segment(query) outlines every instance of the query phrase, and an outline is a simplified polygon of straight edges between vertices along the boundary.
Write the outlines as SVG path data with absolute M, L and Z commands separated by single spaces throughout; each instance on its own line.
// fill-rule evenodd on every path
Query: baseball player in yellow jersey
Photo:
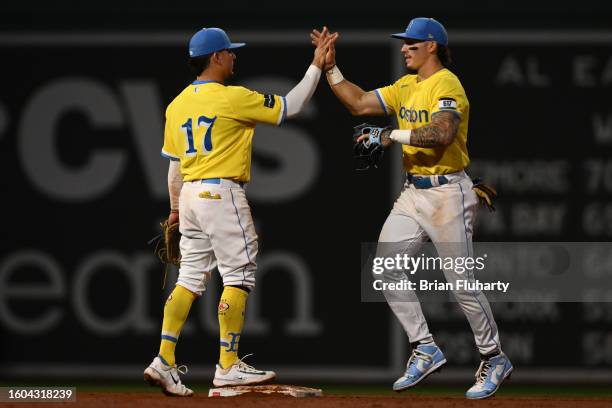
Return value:
M 400 129 L 390 130 L 379 129 L 358 139 L 389 146 L 394 143 L 402 144 L 406 183 L 380 233 L 379 243 L 395 243 L 391 245 L 379 244 L 377 256 L 384 256 L 389 247 L 401 247 L 401 251 L 409 255 L 416 254 L 423 241 L 432 240 L 440 256 L 472 256 L 472 234 L 478 199 L 472 188 L 472 181 L 463 170 L 468 166 L 467 135 L 470 105 L 458 77 L 445 67 L 450 63 L 447 32 L 441 24 L 432 18 L 414 18 L 403 32 L 391 36 L 404 41 L 401 49 L 408 69 L 416 73 L 404 76 L 391 85 L 367 92 L 344 78 L 335 62 L 335 47 L 332 43 L 326 57 L 325 67 L 327 79 L 334 93 L 353 115 L 395 115 Z M 466 397 L 472 399 L 486 398 L 494 394 L 503 380 L 512 372 L 513 366 L 502 350 L 497 327 L 487 300 L 481 291 L 453 291 L 455 296 L 471 326 L 481 358 L 481 363 L 476 373 L 476 382 L 466 393 Z M 400 391 L 412 387 L 446 363 L 446 359 L 434 340 L 414 292 L 405 291 L 401 295 L 384 293 L 388 303 L 405 330 L 413 347 L 404 375 L 394 383 L 393 390 Z M 444 270 L 448 282 L 455 282 L 460 276 L 452 270 Z M 406 277 L 396 270 L 384 278 L 393 281 Z M 322 38 L 315 29 L 311 35 L 314 44 L 319 44 Z
M 194 392 L 183 385 L 179 377 L 187 369 L 175 364 L 175 347 L 193 301 L 204 292 L 214 268 L 218 268 L 224 287 L 218 307 L 220 334 L 220 355 L 213 382 L 216 387 L 258 384 L 275 379 L 275 372 L 255 369 L 237 358 L 247 296 L 255 285 L 256 258 L 258 250 L 257 236 L 243 187 L 250 179 L 251 147 L 256 123 L 280 124 L 298 114 L 310 99 L 319 80 L 329 45 L 336 38 L 324 32 L 311 64 L 302 80 L 285 96 L 258 93 L 239 86 L 229 86 L 224 83 L 233 73 L 236 56 L 233 50 L 246 44 L 231 42 L 225 32 L 218 28 L 206 28 L 199 31 L 191 38 L 189 46 L 189 64 L 197 78 L 172 101 L 166 111 L 166 121 L 162 156 L 170 159 L 168 181 L 171 210 L 169 222 L 180 220 L 180 246 L 182 258 L 177 283 L 165 304 L 159 353 L 144 371 L 144 380 L 159 387 L 168 395 L 191 396 Z

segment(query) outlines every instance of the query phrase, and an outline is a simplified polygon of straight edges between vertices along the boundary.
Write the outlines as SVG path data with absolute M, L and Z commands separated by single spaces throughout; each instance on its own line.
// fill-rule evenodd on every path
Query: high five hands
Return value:
M 316 65 L 324 71 L 328 70 L 336 64 L 335 59 L 336 55 L 335 48 L 335 42 L 339 36 L 339 32 L 331 33 L 325 25 L 321 31 L 314 29 L 310 34 L 312 44 L 316 47 L 315 54 Z M 317 60 L 318 57 L 323 59 Z M 318 64 L 319 61 L 321 65 Z

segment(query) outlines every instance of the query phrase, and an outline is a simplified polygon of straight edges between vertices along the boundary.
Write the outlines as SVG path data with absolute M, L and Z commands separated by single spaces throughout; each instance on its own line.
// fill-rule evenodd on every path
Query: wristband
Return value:
M 331 69 L 326 72 L 327 78 L 328 81 L 331 86 L 333 86 L 345 80 L 337 65 L 334 65 Z
M 396 129 L 391 132 L 389 138 L 395 142 L 402 144 L 410 145 L 411 137 L 411 130 L 402 130 Z

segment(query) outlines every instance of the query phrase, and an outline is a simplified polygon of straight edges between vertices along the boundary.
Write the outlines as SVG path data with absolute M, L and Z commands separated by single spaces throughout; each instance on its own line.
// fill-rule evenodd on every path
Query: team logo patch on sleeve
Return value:
M 264 106 L 269 108 L 273 108 L 275 104 L 275 100 L 274 95 L 270 94 L 265 94 L 264 97 Z
M 457 108 L 457 103 L 455 99 L 449 98 L 441 98 L 439 99 L 438 108 L 441 110 L 456 110 Z

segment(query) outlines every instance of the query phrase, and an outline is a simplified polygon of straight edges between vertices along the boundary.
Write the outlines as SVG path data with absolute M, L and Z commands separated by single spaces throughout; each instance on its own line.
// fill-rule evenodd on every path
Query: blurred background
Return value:
M 589 0 L 551 5 L 528 1 L 354 2 L 350 5 L 318 1 L 289 4 L 281 1 L 183 2 L 99 2 L 4 2 L 0 7 L 0 54 L 1 58 L 0 133 L 4 226 L 0 257 L 0 380 L 14 385 L 33 380 L 137 381 L 158 350 L 163 305 L 177 273 L 169 269 L 166 287 L 162 288 L 164 272 L 147 243 L 169 211 L 166 185 L 167 161 L 160 157 L 164 108 L 192 79 L 186 64 L 188 38 L 202 27 L 220 27 L 248 46 L 238 51 L 233 83 L 284 96 L 302 77 L 314 54 L 307 33 L 325 24 L 339 32 L 337 63 L 346 78 L 368 90 L 392 83 L 405 73 L 399 42 L 389 38 L 416 16 L 435 17 L 447 27 L 454 63 L 451 68 L 460 78 L 471 103 L 469 150 L 473 162 L 468 172 L 495 186 L 501 195 L 494 215 L 481 208 L 475 234 L 476 241 L 609 241 L 612 234 L 612 3 Z M 381 169 L 360 173 L 353 171 L 351 127 L 365 121 L 392 125 L 393 118 L 354 118 L 343 108 L 323 80 L 305 112 L 279 128 L 258 126 L 254 141 L 253 180 L 247 190 L 260 239 L 258 285 L 249 302 L 241 353 L 256 353 L 248 362 L 278 372 L 281 382 L 389 383 L 401 374 L 411 348 L 385 303 L 360 303 L 360 244 L 375 241 L 403 181 L 397 146 L 387 154 Z M 517 368 L 512 380 L 522 382 L 608 384 L 612 382 L 612 303 L 494 303 L 504 349 Z M 177 348 L 177 361 L 191 367 L 187 382 L 211 380 L 218 352 L 217 304 L 221 283 L 216 275 L 207 292 L 194 306 Z M 470 383 L 479 360 L 471 332 L 456 303 L 425 305 L 429 325 L 450 362 L 445 372 L 430 381 Z

